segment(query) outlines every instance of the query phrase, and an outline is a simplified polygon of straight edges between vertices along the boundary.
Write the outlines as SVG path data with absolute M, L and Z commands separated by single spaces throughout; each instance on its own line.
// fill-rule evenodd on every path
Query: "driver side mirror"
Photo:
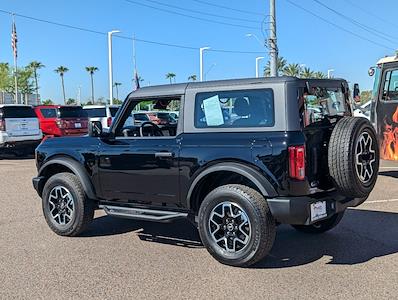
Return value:
M 103 131 L 102 127 L 102 123 L 99 121 L 90 121 L 88 125 L 88 132 L 89 136 L 93 137 L 97 137 L 101 136 Z
M 359 84 L 355 83 L 354 85 L 353 94 L 354 101 L 358 103 L 360 102 L 360 93 Z

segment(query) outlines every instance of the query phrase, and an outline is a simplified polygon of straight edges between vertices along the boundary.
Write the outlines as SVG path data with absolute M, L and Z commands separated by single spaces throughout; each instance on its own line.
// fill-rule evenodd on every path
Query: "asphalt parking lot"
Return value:
M 84 236 L 73 238 L 60 237 L 51 232 L 42 216 L 40 200 L 32 188 L 31 179 L 36 173 L 33 159 L 14 159 L 11 157 L 0 159 L 0 299 L 19 298 L 50 298 L 54 299 L 69 298 L 83 299 L 88 298 L 170 299 L 174 298 L 233 299 L 341 298 L 371 299 L 398 298 L 398 163 L 383 163 L 377 185 L 367 202 L 358 208 L 349 210 L 340 225 L 332 232 L 316 236 L 299 233 L 288 226 L 279 226 L 275 244 L 269 257 L 258 265 L 247 269 L 228 267 L 220 264 L 212 258 L 202 246 L 195 228 L 187 222 L 181 221 L 171 224 L 148 223 L 108 217 L 98 210 L 95 220 Z

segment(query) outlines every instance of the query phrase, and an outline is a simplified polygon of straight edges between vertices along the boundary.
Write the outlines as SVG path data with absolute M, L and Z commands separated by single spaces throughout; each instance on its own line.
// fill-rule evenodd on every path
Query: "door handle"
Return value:
M 173 153 L 169 152 L 158 152 L 156 153 L 155 154 L 155 158 L 171 158 L 175 155 Z

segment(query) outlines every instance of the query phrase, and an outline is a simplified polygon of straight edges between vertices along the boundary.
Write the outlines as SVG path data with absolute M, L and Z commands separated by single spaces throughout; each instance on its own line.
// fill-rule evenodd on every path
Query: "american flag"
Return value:
M 12 30 L 11 37 L 11 44 L 13 51 L 14 56 L 16 59 L 17 55 L 17 41 L 18 43 L 17 34 L 15 20 L 13 20 Z

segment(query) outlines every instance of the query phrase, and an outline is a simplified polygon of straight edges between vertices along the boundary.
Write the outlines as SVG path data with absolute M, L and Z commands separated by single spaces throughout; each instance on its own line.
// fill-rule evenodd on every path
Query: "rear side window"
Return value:
M 274 97 L 272 89 L 263 89 L 259 90 L 251 90 L 229 91 L 198 93 L 195 100 L 195 128 L 207 128 L 211 127 L 220 128 L 235 128 L 258 127 L 270 127 L 274 126 Z
M 87 111 L 80 107 L 62 107 L 58 109 L 59 113 L 59 118 L 87 118 L 88 116 Z
M 5 118 L 37 118 L 37 117 L 33 109 L 34 108 L 29 107 L 17 106 L 10 106 L 8 107 L 4 107 L 0 109 L 0 117 Z
M 104 108 L 92 108 L 88 109 L 84 109 L 87 113 L 89 118 L 90 117 L 106 117 L 106 109 Z
M 50 108 L 46 108 L 44 109 L 40 109 L 41 112 L 44 118 L 55 118 L 57 117 L 56 113 L 56 109 Z
M 347 114 L 348 108 L 346 101 L 346 98 L 343 92 L 341 87 L 334 88 L 326 87 L 311 87 L 311 92 L 305 91 L 301 101 L 303 101 L 305 105 L 305 125 L 309 125 L 323 120 L 324 119 L 329 116 L 343 116 Z
M 134 114 L 134 119 L 140 121 L 148 121 L 149 119 L 149 117 L 145 114 Z

